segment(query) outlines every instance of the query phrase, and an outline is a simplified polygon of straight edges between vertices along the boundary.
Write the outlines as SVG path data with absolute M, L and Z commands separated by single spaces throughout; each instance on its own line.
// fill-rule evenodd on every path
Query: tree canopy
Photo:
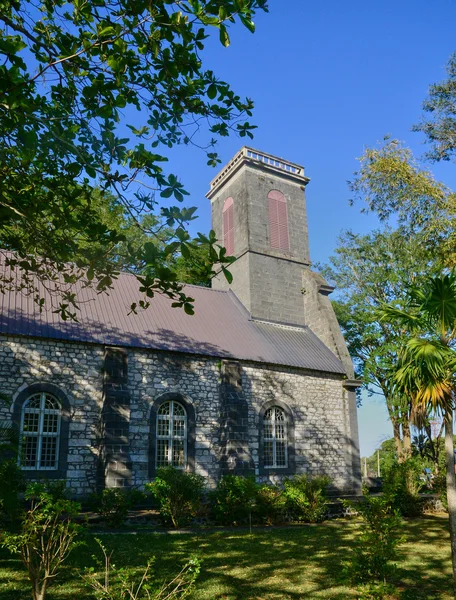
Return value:
M 188 194 L 178 176 L 166 169 L 167 151 L 177 144 L 197 145 L 205 152 L 208 164 L 216 166 L 220 161 L 214 148 L 218 139 L 234 132 L 243 137 L 252 137 L 253 126 L 245 119 L 252 115 L 253 102 L 236 95 L 229 85 L 204 66 L 201 56 L 209 31 L 217 31 L 222 45 L 229 45 L 229 25 L 238 20 L 253 33 L 255 11 L 267 9 L 266 0 L 111 0 L 37 1 L 0 2 L 0 56 L 0 247 L 7 251 L 6 261 L 13 268 L 21 268 L 23 286 L 33 292 L 32 273 L 44 282 L 52 278 L 63 299 L 56 309 L 64 317 L 75 316 L 71 309 L 76 303 L 71 287 L 78 280 L 101 291 L 111 287 L 118 266 L 112 254 L 124 236 L 103 220 L 93 202 L 93 189 L 98 188 L 98 203 L 113 195 L 139 229 L 148 232 L 149 238 L 135 258 L 152 267 L 155 278 L 141 278 L 139 289 L 146 299 L 163 292 L 191 313 L 191 299 L 184 295 L 171 259 L 176 253 L 189 258 L 200 243 L 207 246 L 211 264 L 219 263 L 224 273 L 231 260 L 212 234 L 191 239 L 186 227 L 195 217 L 195 208 L 178 206 Z M 174 236 L 163 246 L 159 234 L 163 226 L 174 228 Z M 143 217 L 154 214 L 152 223 Z M 10 284 L 4 277 L 0 286 Z

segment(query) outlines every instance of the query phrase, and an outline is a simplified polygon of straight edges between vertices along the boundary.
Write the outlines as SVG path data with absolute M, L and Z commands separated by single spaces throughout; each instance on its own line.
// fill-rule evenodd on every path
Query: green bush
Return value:
M 256 503 L 254 511 L 255 519 L 262 523 L 269 525 L 285 522 L 286 518 L 287 501 L 282 489 L 274 485 L 264 484 L 258 487 L 256 497 Z
M 224 525 L 237 525 L 250 523 L 256 507 L 259 485 L 255 481 L 255 477 L 246 477 L 233 475 L 229 475 L 224 477 L 219 481 L 215 490 L 209 494 L 212 507 L 212 511 L 214 519 L 217 523 Z
M 285 480 L 283 493 L 286 499 L 288 516 L 292 520 L 302 521 L 314 523 L 323 521 L 327 513 L 327 489 L 330 483 L 330 479 L 325 476 L 317 476 L 313 477 L 305 475 L 300 475 Z
M 15 459 L 11 459 L 0 462 L 0 521 L 6 527 L 10 528 L 18 517 L 22 506 L 20 495 L 25 489 L 25 480 L 21 471 Z
M 419 495 L 419 491 L 422 484 L 421 478 L 422 470 L 420 463 L 415 458 L 411 458 L 401 463 L 395 462 L 390 464 L 383 474 L 383 492 L 390 502 L 393 509 L 398 511 L 402 516 L 409 517 L 414 517 L 422 514 L 422 504 Z
M 391 562 L 397 559 L 398 554 L 397 547 L 403 540 L 399 533 L 401 522 L 399 511 L 392 508 L 389 498 L 385 496 L 370 497 L 366 488 L 364 492 L 364 501 L 356 503 L 343 501 L 344 507 L 354 509 L 363 519 L 362 528 L 353 548 L 351 561 L 345 565 L 345 571 L 352 583 L 367 584 L 376 581 L 385 583 L 395 569 L 395 565 Z
M 204 479 L 202 476 L 180 470 L 173 467 L 158 468 L 156 480 L 145 485 L 146 489 L 151 492 L 158 502 L 160 507 L 160 514 L 165 522 L 171 521 L 174 527 L 182 526 L 195 516 L 201 503 L 201 499 L 204 488 Z
M 121 488 L 111 488 L 103 490 L 100 494 L 93 495 L 91 499 L 94 509 L 106 522 L 109 527 L 119 527 L 125 520 L 129 511 L 135 506 L 143 501 L 145 497 L 144 493 L 134 489 L 130 490 L 126 490 Z

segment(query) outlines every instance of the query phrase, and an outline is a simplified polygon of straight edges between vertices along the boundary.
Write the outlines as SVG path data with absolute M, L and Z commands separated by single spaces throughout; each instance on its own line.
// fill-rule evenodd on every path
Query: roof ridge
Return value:
M 192 284 L 183 282 L 177 282 L 186 287 L 190 287 L 195 288 L 211 291 L 225 294 L 229 291 L 226 290 L 220 290 L 210 287 L 208 287 L 196 284 Z M 119 271 L 119 276 L 128 276 L 137 278 L 137 274 L 131 273 L 127 271 Z M 138 273 L 138 276 L 144 276 L 142 275 Z

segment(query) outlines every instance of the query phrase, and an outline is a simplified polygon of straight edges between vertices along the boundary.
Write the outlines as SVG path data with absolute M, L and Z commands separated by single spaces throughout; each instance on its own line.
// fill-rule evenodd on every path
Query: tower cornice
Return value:
M 306 186 L 310 179 L 304 175 L 304 167 L 279 157 L 244 146 L 240 150 L 218 174 L 210 183 L 210 189 L 206 196 L 208 199 L 212 199 L 215 195 L 227 181 L 233 177 L 243 165 L 248 165 L 261 170 L 294 182 L 302 186 Z

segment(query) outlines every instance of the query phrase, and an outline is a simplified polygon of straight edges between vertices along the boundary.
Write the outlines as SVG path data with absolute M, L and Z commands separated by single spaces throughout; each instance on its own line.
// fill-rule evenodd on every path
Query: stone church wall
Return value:
M 274 367 L 242 362 L 240 394 L 248 407 L 248 421 L 231 427 L 234 436 L 246 429 L 251 462 L 252 470 L 262 481 L 268 478 L 261 466 L 260 445 L 260 412 L 267 402 L 281 402 L 290 409 L 294 423 L 293 458 L 297 473 L 328 474 L 339 488 L 349 488 L 353 477 L 350 450 L 350 427 L 347 404 L 340 377 L 315 373 L 305 373 L 297 369 Z M 52 383 L 64 393 L 69 403 L 68 455 L 66 461 L 66 477 L 73 495 L 85 495 L 95 490 L 99 484 L 99 454 L 102 446 L 101 421 L 103 394 L 103 362 L 106 348 L 97 345 L 15 337 L 2 337 L 0 341 L 0 391 L 13 399 L 12 406 L 0 404 L 0 420 L 10 420 L 14 406 L 14 401 L 28 386 L 39 383 Z M 205 476 L 209 485 L 214 485 L 221 472 L 223 440 L 228 431 L 221 422 L 222 402 L 221 380 L 223 369 L 222 360 L 127 348 L 129 405 L 125 410 L 128 423 L 129 451 L 132 485 L 140 486 L 151 479 L 150 450 L 150 417 L 154 404 L 165 394 L 178 393 L 193 407 L 195 415 L 194 458 L 195 471 Z M 269 477 L 274 481 L 284 476 L 282 472 Z

